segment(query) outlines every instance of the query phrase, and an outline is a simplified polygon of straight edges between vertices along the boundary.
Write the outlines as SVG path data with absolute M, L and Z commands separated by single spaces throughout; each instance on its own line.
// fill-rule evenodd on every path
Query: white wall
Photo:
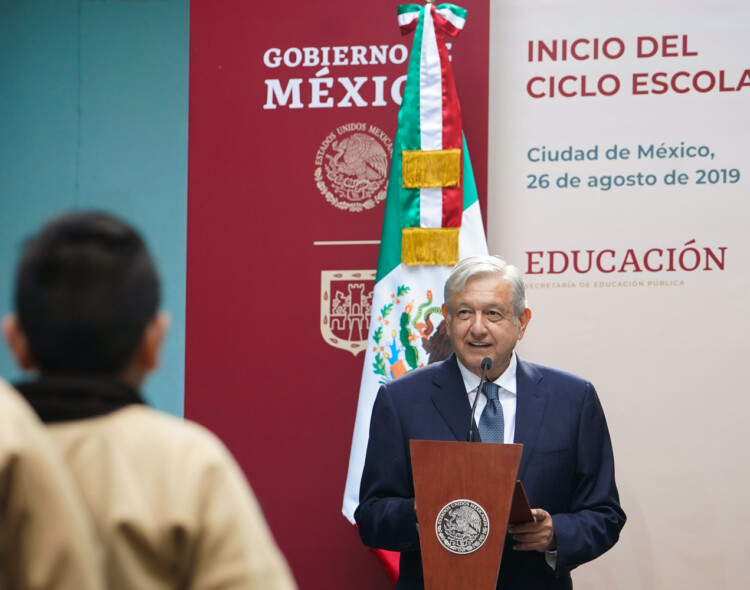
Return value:
M 747 297 L 750 292 L 747 189 L 750 170 L 746 155 L 750 107 L 750 68 L 749 5 L 741 0 L 718 2 L 581 1 L 574 3 L 496 0 L 491 4 L 490 158 L 488 236 L 491 252 L 501 254 L 527 272 L 532 259 L 528 296 L 534 317 L 519 354 L 530 359 L 574 371 L 593 380 L 608 416 L 615 452 L 618 484 L 628 520 L 620 541 L 611 552 L 573 573 L 577 590 L 745 588 L 750 512 L 743 500 L 750 480 L 744 366 L 749 354 Z M 618 59 L 528 62 L 528 41 L 621 38 L 626 51 Z M 586 76 L 589 91 L 601 75 L 617 76 L 622 86 L 613 96 L 531 98 L 526 85 L 532 77 Z M 713 91 L 634 95 L 633 73 L 679 73 L 677 88 L 696 80 L 705 89 L 712 74 L 717 81 Z M 557 253 L 550 269 L 549 251 L 604 251 L 601 261 L 616 260 L 616 272 L 548 272 L 561 268 L 562 255 Z M 530 147 L 599 149 L 597 161 L 533 163 L 527 157 Z M 707 146 L 714 158 L 637 158 L 637 146 Z M 614 187 L 607 191 L 585 186 L 589 176 L 638 174 L 655 176 L 654 186 Z M 666 57 L 637 58 L 637 37 L 677 35 L 677 40 L 667 39 Z M 696 184 L 700 170 L 739 170 L 739 181 Z M 603 151 L 614 144 L 632 149 L 629 160 L 608 160 Z M 566 172 L 584 179 L 580 188 L 558 188 L 553 181 Z M 548 189 L 527 189 L 531 175 L 546 174 L 553 183 Z M 664 176 L 673 170 L 689 175 L 685 185 L 665 185 Z M 702 263 L 693 271 L 691 251 L 678 264 L 681 251 L 697 247 Z M 725 89 L 748 83 L 738 91 L 718 91 L 718 78 L 723 70 Z M 723 267 L 706 258 L 705 247 L 723 260 Z M 674 249 L 674 271 L 669 269 L 669 249 Z M 581 88 L 570 81 L 565 89 Z

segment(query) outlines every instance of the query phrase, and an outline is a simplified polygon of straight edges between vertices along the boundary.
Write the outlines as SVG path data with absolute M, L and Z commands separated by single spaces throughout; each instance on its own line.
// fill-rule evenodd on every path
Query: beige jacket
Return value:
M 73 482 L 58 451 L 54 447 L 39 420 L 20 395 L 0 379 L 0 588 L 10 588 L 14 590 L 34 590 L 41 589 L 70 590 L 103 589 L 91 527 Z
M 288 590 L 296 587 L 287 565 L 274 542 L 257 503 L 239 467 L 224 446 L 210 432 L 196 424 L 178 419 L 141 405 L 131 405 L 105 416 L 47 425 L 62 450 L 96 524 L 105 553 L 107 588 L 111 590 L 207 589 Z

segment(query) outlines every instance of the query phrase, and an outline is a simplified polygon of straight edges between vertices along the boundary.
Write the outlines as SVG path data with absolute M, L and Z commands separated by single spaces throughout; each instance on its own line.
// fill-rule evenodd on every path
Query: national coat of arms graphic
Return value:
M 395 293 L 391 293 L 391 301 L 383 306 L 375 319 L 377 325 L 370 344 L 375 355 L 372 368 L 379 377 L 381 383 L 400 376 L 416 368 L 445 359 L 451 354 L 452 350 L 443 317 L 443 307 L 434 303 L 432 291 L 428 290 L 421 296 L 412 293 L 411 286 L 399 285 Z
M 462 499 L 449 502 L 439 513 L 436 520 L 436 535 L 442 546 L 452 553 L 465 554 L 474 552 L 483 545 L 489 534 L 489 520 L 485 510 L 478 504 L 470 500 Z
M 340 209 L 352 212 L 360 212 L 374 207 L 385 198 L 388 179 L 388 167 L 393 147 L 392 140 L 376 126 L 358 122 L 340 126 L 326 136 L 316 153 L 314 178 L 318 189 L 330 204 Z

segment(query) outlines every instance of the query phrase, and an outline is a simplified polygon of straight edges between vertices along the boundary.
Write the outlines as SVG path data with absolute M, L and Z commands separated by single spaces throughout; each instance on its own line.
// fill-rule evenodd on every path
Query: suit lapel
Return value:
M 522 480 L 530 459 L 533 454 L 542 423 L 547 401 L 547 393 L 541 385 L 542 377 L 541 373 L 531 364 L 518 358 L 518 362 L 516 378 L 517 382 L 517 397 L 515 442 L 523 444 L 524 446 L 521 462 L 519 468 L 518 478 Z
M 523 444 L 524 446 L 518 477 L 522 477 L 534 451 L 547 404 L 547 392 L 542 386 L 542 374 L 531 364 L 519 358 L 516 377 L 517 381 L 516 431 L 514 442 Z M 457 441 L 465 441 L 471 414 L 471 408 L 465 390 L 465 386 L 454 354 L 443 363 L 440 371 L 433 378 L 432 383 L 434 391 L 431 396 L 432 401 L 440 415 L 452 431 Z
M 433 379 L 434 391 L 431 398 L 438 412 L 451 429 L 457 441 L 465 441 L 469 426 L 471 411 L 462 377 L 454 354 L 444 362 L 441 370 Z

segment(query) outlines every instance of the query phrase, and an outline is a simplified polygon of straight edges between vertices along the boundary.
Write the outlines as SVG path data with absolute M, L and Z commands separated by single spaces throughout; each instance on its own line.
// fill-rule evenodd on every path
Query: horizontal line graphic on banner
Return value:
M 319 246 L 333 246 L 356 245 L 379 245 L 381 240 L 350 240 L 348 241 L 314 241 L 312 245 Z

